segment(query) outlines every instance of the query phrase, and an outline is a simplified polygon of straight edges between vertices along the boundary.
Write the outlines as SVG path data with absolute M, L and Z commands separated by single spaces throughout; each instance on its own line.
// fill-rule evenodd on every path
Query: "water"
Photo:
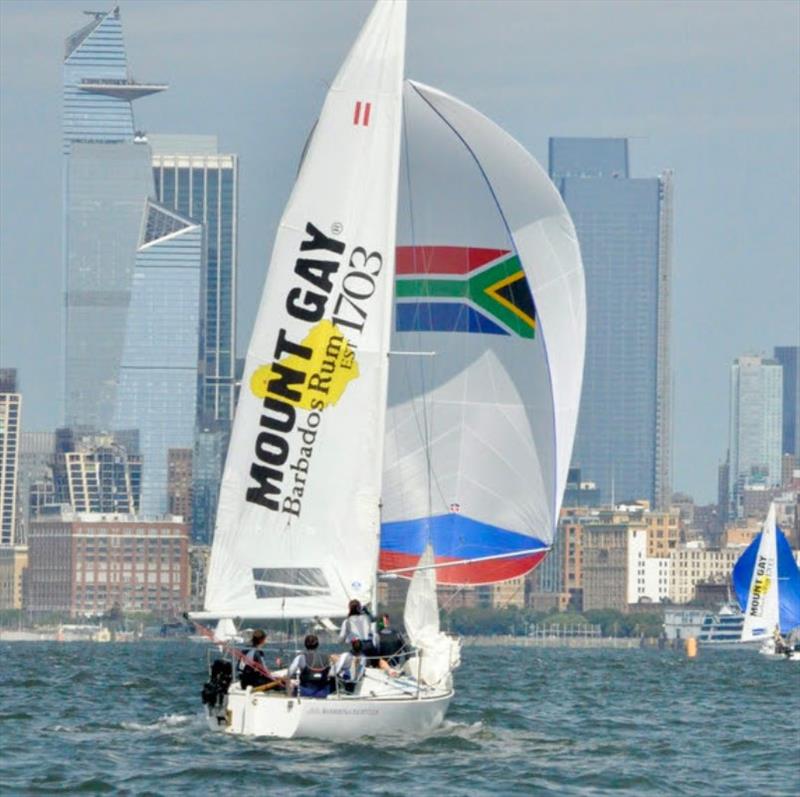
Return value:
M 127 795 L 228 794 L 328 794 L 521 795 L 714 795 L 798 795 L 800 787 L 800 664 L 764 660 L 752 651 L 701 652 L 692 662 L 674 651 L 465 648 L 463 665 L 457 674 L 457 695 L 444 726 L 428 736 L 338 743 L 241 739 L 208 732 L 200 711 L 199 691 L 205 678 L 205 647 L 186 642 L 123 644 L 0 643 L 0 787 L 3 794 L 108 793 Z

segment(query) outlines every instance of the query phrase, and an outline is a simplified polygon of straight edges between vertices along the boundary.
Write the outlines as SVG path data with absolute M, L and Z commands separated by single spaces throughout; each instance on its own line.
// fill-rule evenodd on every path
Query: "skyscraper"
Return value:
M 153 192 L 149 148 L 134 127 L 132 100 L 166 89 L 164 84 L 144 84 L 133 81 L 129 74 L 118 7 L 109 12 L 90 13 L 91 21 L 67 39 L 63 72 L 64 240 L 66 285 L 65 336 L 65 414 L 67 425 L 109 429 L 115 407 L 117 382 L 137 244 L 145 199 Z
M 216 421 L 232 421 L 234 405 L 235 348 L 238 200 L 238 156 L 230 154 L 218 154 L 216 136 L 160 135 L 148 135 L 153 154 L 153 170 L 156 198 L 161 204 L 204 226 L 206 238 L 206 254 L 203 277 L 203 303 L 200 335 L 198 418 L 201 427 Z
M 197 370 L 202 263 L 204 254 L 202 226 L 148 199 L 138 248 L 119 374 L 119 386 L 113 425 L 115 429 L 138 429 L 143 465 L 140 511 L 145 515 L 162 515 L 168 512 L 168 453 L 170 448 L 193 448 L 197 401 Z
M 17 481 L 22 398 L 16 388 L 16 369 L 0 369 L 0 545 L 12 545 L 15 541 Z
M 758 356 L 747 355 L 737 358 L 732 365 L 730 377 L 729 470 L 729 496 L 733 516 L 741 516 L 743 489 L 748 484 L 762 484 L 768 487 L 779 485 L 781 478 L 781 462 L 783 370 L 778 361 Z
M 800 346 L 782 346 L 774 348 L 774 358 L 783 367 L 782 418 L 782 438 L 781 453 L 800 457 Z
M 52 503 L 54 499 L 52 469 L 55 447 L 55 434 L 51 432 L 27 432 L 23 431 L 20 436 L 17 490 L 17 543 L 26 544 L 29 525 L 34 509 L 45 503 Z
M 153 134 L 148 137 L 153 153 L 153 171 L 156 196 L 161 203 L 202 224 L 205 230 L 206 252 L 202 282 L 203 292 L 199 361 L 198 421 L 192 463 L 192 539 L 208 543 L 212 540 L 219 487 L 235 404 L 235 311 L 237 264 L 238 196 L 238 156 L 230 154 L 219 154 L 216 136 Z
M 632 178 L 629 173 L 628 144 L 626 139 L 554 138 L 549 141 L 549 171 L 572 216 L 578 236 L 585 269 L 587 304 L 587 341 L 582 398 L 572 464 L 580 468 L 584 478 L 597 484 L 604 503 L 614 495 L 621 500 L 646 498 L 657 507 L 667 506 L 671 493 L 670 451 L 671 429 L 670 365 L 669 360 L 672 214 L 672 183 L 669 171 L 655 178 Z

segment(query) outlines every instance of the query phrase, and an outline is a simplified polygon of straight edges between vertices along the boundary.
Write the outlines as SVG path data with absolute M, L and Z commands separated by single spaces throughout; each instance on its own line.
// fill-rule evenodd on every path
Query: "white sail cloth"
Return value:
M 349 597 L 373 598 L 379 531 L 379 507 L 392 291 L 405 31 L 405 0 L 379 0 L 330 88 L 278 229 L 264 291 L 247 354 L 243 382 L 221 487 L 205 602 L 206 615 L 263 618 L 345 615 Z
M 779 625 L 779 588 L 776 538 L 777 538 L 775 506 L 771 504 L 761 537 L 751 579 L 741 638 L 743 642 L 769 638 Z
M 418 650 L 418 657 L 410 659 L 407 665 L 409 673 L 424 683 L 432 686 L 439 685 L 460 663 L 460 641 L 441 632 L 436 587 L 436 574 L 432 547 L 427 545 L 409 585 L 404 612 L 404 624 L 409 643 Z

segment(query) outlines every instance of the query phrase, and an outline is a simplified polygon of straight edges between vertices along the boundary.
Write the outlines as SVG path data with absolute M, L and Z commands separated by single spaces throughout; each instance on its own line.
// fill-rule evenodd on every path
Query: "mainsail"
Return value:
M 777 626 L 782 634 L 787 634 L 800 625 L 800 572 L 789 544 L 781 530 L 777 527 L 775 507 L 772 503 L 763 529 L 756 537 L 736 562 L 732 576 L 738 602 L 745 615 L 741 641 L 770 637 Z
M 574 227 L 558 192 L 538 164 L 513 138 L 477 111 L 440 91 L 418 83 L 407 83 L 404 92 L 404 140 L 397 256 L 396 298 L 387 423 L 380 568 L 410 575 L 428 543 L 433 546 L 439 583 L 464 584 L 488 583 L 520 576 L 540 562 L 552 541 L 566 480 L 578 413 L 583 367 L 586 318 L 583 269 Z
M 285 617 L 337 616 L 345 613 L 348 598 L 373 596 L 378 547 L 381 468 L 386 397 L 401 123 L 401 100 L 405 31 L 405 0 L 382 0 L 376 4 L 329 91 L 278 230 L 263 295 L 246 359 L 243 382 L 222 483 L 206 595 L 205 612 L 212 616 Z

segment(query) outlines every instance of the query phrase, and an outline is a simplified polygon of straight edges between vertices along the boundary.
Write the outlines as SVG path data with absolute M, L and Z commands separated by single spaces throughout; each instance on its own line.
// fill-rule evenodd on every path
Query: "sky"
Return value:
M 727 448 L 729 369 L 736 355 L 771 352 L 775 345 L 800 345 L 800 2 L 670 2 L 410 0 L 406 75 L 449 92 L 482 111 L 516 137 L 546 167 L 549 136 L 628 136 L 632 177 L 653 176 L 668 168 L 674 171 L 674 230 L 671 343 L 674 392 L 673 487 L 704 503 L 716 499 L 717 467 Z M 242 356 L 249 338 L 278 220 L 291 189 L 300 153 L 331 80 L 372 4 L 358 0 L 298 0 L 294 2 L 129 0 L 120 4 L 131 74 L 138 80 L 167 81 L 170 90 L 134 103 L 137 128 L 156 133 L 217 133 L 222 151 L 240 155 L 238 350 Z M 26 430 L 50 430 L 61 423 L 63 273 L 61 245 L 61 69 L 64 39 L 86 22 L 83 9 L 105 9 L 112 4 L 57 0 L 0 0 L 0 367 L 17 367 L 24 401 L 23 424 Z

